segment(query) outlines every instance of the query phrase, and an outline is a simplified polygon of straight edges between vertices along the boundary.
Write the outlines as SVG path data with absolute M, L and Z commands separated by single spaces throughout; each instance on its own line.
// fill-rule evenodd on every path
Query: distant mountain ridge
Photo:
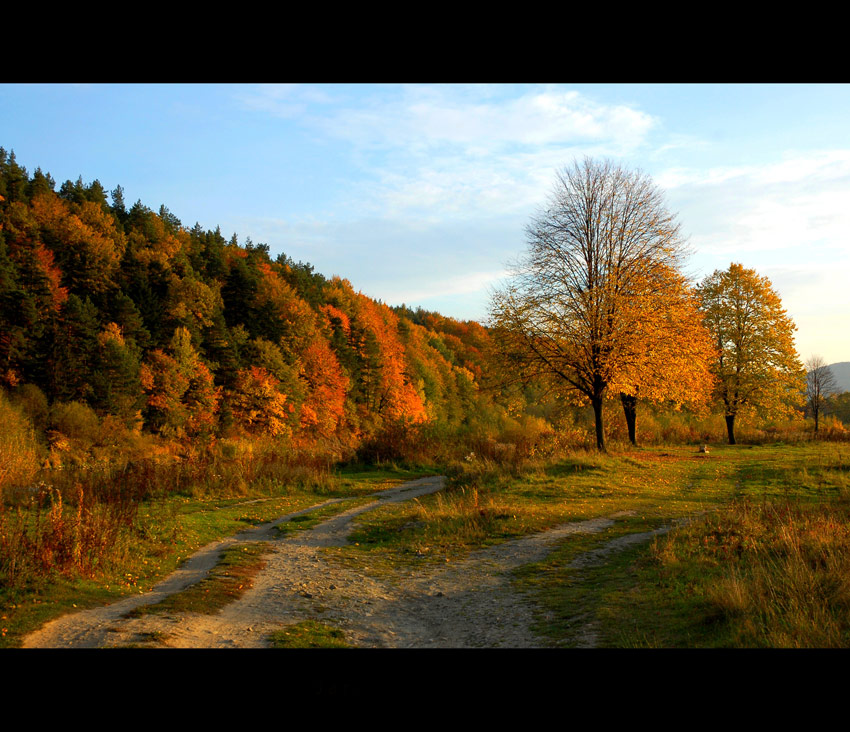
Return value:
M 832 364 L 829 367 L 836 381 L 841 392 L 850 391 L 850 361 L 845 361 Z

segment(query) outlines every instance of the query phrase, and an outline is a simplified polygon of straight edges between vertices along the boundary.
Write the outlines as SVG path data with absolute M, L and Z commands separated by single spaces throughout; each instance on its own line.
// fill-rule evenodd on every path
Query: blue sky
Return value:
M 820 353 L 829 363 L 850 360 L 850 247 L 850 85 L 354 85 L 0 84 L 0 144 L 32 173 L 39 166 L 57 181 L 98 178 L 108 191 L 121 184 L 128 205 L 138 199 L 155 210 L 163 203 L 187 226 L 221 227 L 222 233 L 269 244 L 272 255 L 282 252 L 328 276 L 340 274 L 365 293 L 390 304 L 418 305 L 461 319 L 485 319 L 489 292 L 525 247 L 524 226 L 552 189 L 556 170 L 586 155 L 611 158 L 648 173 L 663 190 L 693 251 L 688 270 L 697 279 L 736 260 L 770 278 L 797 326 L 796 342 L 801 358 Z

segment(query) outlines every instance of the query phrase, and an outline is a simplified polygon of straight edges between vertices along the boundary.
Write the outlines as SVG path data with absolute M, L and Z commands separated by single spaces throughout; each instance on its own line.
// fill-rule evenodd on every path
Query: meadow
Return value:
M 387 573 L 419 563 L 453 561 L 479 548 L 573 521 L 615 514 L 615 525 L 600 534 L 576 536 L 561 544 L 546 560 L 516 572 L 515 585 L 535 598 L 539 609 L 535 629 L 551 646 L 575 647 L 578 617 L 595 619 L 599 646 L 625 648 L 740 647 L 845 647 L 850 639 L 850 551 L 848 543 L 850 494 L 850 447 L 841 423 L 827 423 L 816 440 L 804 421 L 753 426 L 736 446 L 722 444 L 722 423 L 661 412 L 642 418 L 642 447 L 631 446 L 612 424 L 609 452 L 603 454 L 579 439 L 582 431 L 443 434 L 422 429 L 387 435 L 385 444 L 373 443 L 386 458 L 353 455 L 349 461 L 332 461 L 318 451 L 296 452 L 270 440 L 224 440 L 194 448 L 132 435 L 94 462 L 98 437 L 60 470 L 41 467 L 26 484 L 5 483 L 0 520 L 0 645 L 16 647 L 24 635 L 55 616 L 148 590 L 201 546 L 250 526 L 333 499 L 321 514 L 325 517 L 382 488 L 427 474 L 448 475 L 447 490 L 411 502 L 388 505 L 362 515 L 339 559 L 368 553 L 370 566 Z M 581 568 L 572 563 L 576 557 L 620 536 L 671 525 L 671 532 L 612 556 L 603 565 Z M 311 631 L 309 645 L 342 645 L 338 635 L 328 628 Z M 698 448 L 714 432 L 706 454 Z M 287 528 L 306 531 L 309 520 Z M 243 558 L 260 567 L 254 554 Z M 228 602 L 227 590 L 214 601 Z M 7 404 L 6 425 L 14 416 Z M 283 648 L 291 638 L 275 640 Z

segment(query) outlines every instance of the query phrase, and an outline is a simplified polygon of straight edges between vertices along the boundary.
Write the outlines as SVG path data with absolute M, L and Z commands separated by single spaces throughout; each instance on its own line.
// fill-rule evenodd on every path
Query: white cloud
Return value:
M 716 168 L 703 171 L 684 169 L 668 169 L 654 178 L 668 192 L 668 198 L 678 211 L 684 228 L 693 232 L 692 244 L 708 253 L 762 252 L 819 245 L 834 247 L 843 242 L 850 225 L 850 150 L 836 150 L 787 157 L 779 162 L 758 166 Z
M 313 118 L 310 123 L 330 137 L 350 143 L 352 155 L 370 179 L 365 185 L 361 180 L 349 187 L 348 209 L 365 210 L 387 217 L 420 215 L 430 220 L 497 214 L 525 210 L 546 200 L 556 169 L 584 155 L 616 157 L 631 154 L 643 145 L 657 121 L 650 115 L 624 105 L 604 105 L 574 91 L 547 87 L 533 88 L 509 99 L 499 87 L 399 87 L 391 97 L 360 98 L 358 104 L 341 107 L 331 114 Z
M 735 260 L 769 278 L 798 329 L 795 339 L 801 358 L 819 352 L 830 362 L 850 359 L 850 286 L 850 257 L 846 243 L 850 226 L 850 150 L 832 150 L 801 154 L 786 154 L 783 159 L 760 166 L 731 166 L 701 171 L 682 169 L 667 170 L 655 179 L 668 189 L 668 197 L 675 205 L 684 229 L 691 233 L 690 242 L 706 274 L 715 267 L 724 269 Z
M 528 213 L 533 206 L 544 203 L 554 179 L 555 170 L 585 155 L 622 158 L 646 147 L 647 136 L 657 127 L 656 117 L 624 104 L 604 104 L 574 90 L 551 86 L 515 87 L 501 85 L 343 86 L 262 85 L 238 92 L 239 101 L 247 108 L 270 116 L 297 120 L 324 138 L 348 145 L 348 156 L 364 175 L 343 183 L 343 206 L 352 216 L 375 215 L 388 218 L 419 216 L 430 221 L 519 212 Z
M 733 166 L 719 166 L 703 169 L 676 167 L 665 170 L 655 176 L 656 183 L 666 189 L 697 185 L 716 185 L 737 182 L 749 185 L 765 185 L 820 182 L 825 183 L 850 179 L 850 150 L 839 149 L 814 151 L 803 153 L 788 151 L 784 153 L 781 160 L 761 165 Z
M 656 121 L 650 115 L 623 105 L 603 105 L 576 92 L 547 88 L 531 90 L 515 98 L 495 100 L 490 92 L 476 94 L 475 87 L 449 87 L 404 87 L 401 96 L 366 107 L 342 109 L 323 124 L 329 134 L 348 139 L 355 144 L 402 148 L 409 151 L 425 150 L 445 145 L 492 151 L 505 147 L 574 144 L 581 141 L 607 141 L 614 147 L 629 148 L 641 143 Z
M 330 104 L 334 99 L 319 87 L 307 86 L 296 84 L 265 84 L 256 86 L 246 90 L 242 89 L 234 96 L 246 109 L 263 112 L 277 118 L 287 119 L 304 116 L 313 104 Z

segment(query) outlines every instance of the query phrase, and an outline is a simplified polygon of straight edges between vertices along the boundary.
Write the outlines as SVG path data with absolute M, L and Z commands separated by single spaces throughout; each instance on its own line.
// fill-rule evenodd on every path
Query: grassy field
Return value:
M 371 553 L 370 566 L 390 567 L 415 559 L 450 560 L 469 550 L 565 522 L 625 512 L 606 533 L 573 537 L 543 562 L 523 568 L 516 576 L 517 586 L 533 595 L 541 605 L 537 628 L 554 646 L 569 647 L 579 644 L 581 630 L 592 622 L 598 647 L 846 647 L 850 641 L 850 446 L 844 443 L 811 443 L 716 447 L 701 455 L 693 446 L 632 449 L 609 455 L 586 453 L 512 472 L 486 462 L 465 464 L 457 469 L 450 490 L 409 505 L 401 504 L 364 515 L 352 540 L 358 542 L 353 550 Z M 684 524 L 663 536 L 613 555 L 601 566 L 580 568 L 572 564 L 578 556 L 625 534 L 644 532 L 678 523 Z
M 441 467 L 450 478 L 447 491 L 404 503 L 388 504 L 360 516 L 348 547 L 334 550 L 341 559 L 365 556 L 372 571 L 388 572 L 420 563 L 453 561 L 472 550 L 571 521 L 618 514 L 613 527 L 597 535 L 575 535 L 539 564 L 524 567 L 514 578 L 518 587 L 534 596 L 540 607 L 536 628 L 555 647 L 575 647 L 591 625 L 599 647 L 846 647 L 850 640 L 850 444 L 813 442 L 715 447 L 703 455 L 693 445 L 614 449 L 609 455 L 580 450 L 549 459 L 498 460 L 474 457 Z M 127 546 L 90 574 L 53 571 L 2 589 L 2 645 L 9 647 L 50 617 L 148 589 L 200 546 L 249 526 L 334 498 L 350 499 L 323 509 L 326 516 L 375 491 L 428 471 L 390 466 L 381 469 L 352 467 L 330 472 L 320 479 L 265 487 L 254 495 L 224 496 L 190 491 L 140 502 L 131 530 L 120 535 Z M 202 603 L 214 609 L 240 592 L 263 561 L 260 553 L 240 569 L 223 563 L 214 582 L 172 602 Z M 603 565 L 579 567 L 572 563 L 578 556 L 621 536 L 675 525 L 682 525 L 659 537 L 610 556 Z M 341 640 L 325 628 L 304 627 L 275 640 L 279 647 L 338 645 Z M 287 531 L 310 528 L 315 516 L 285 526 Z M 48 524 L 56 504 L 47 503 L 40 520 Z M 72 525 L 76 508 L 65 504 L 62 514 Z

